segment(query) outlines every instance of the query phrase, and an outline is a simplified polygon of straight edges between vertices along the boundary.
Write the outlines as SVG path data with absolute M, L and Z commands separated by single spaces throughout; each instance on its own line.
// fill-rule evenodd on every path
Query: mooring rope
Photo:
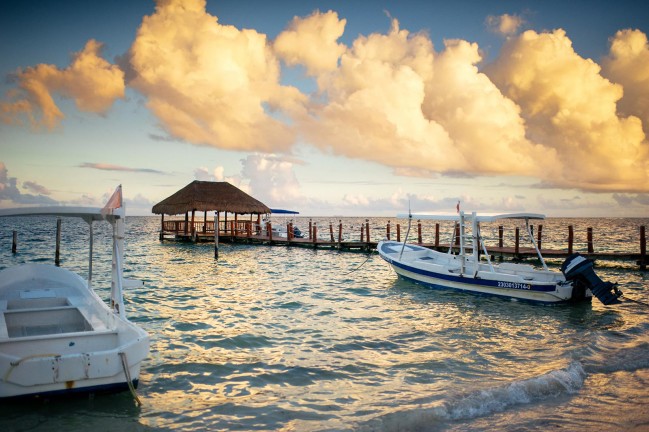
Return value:
M 372 254 L 368 255 L 367 259 L 356 268 L 346 273 L 342 274 L 342 276 L 345 276 L 350 274 L 358 270 L 366 263 L 372 258 Z
M 119 352 L 122 362 L 122 364 L 129 389 L 132 395 L 139 407 L 142 403 L 137 394 L 134 387 L 132 382 L 128 365 L 128 361 L 125 352 Z
M 630 298 L 625 295 L 620 296 L 626 300 L 639 304 L 644 306 L 649 307 L 649 304 L 641 301 Z

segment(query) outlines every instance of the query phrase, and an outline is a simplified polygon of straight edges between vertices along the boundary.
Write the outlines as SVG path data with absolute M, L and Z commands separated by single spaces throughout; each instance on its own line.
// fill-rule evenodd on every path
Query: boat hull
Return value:
M 476 272 L 468 271 L 464 274 L 456 270 L 453 272 L 442 266 L 437 266 L 437 271 L 426 268 L 425 259 L 429 257 L 444 256 L 447 255 L 414 245 L 407 245 L 406 254 L 401 254 L 402 243 L 392 242 L 380 242 L 377 248 L 382 258 L 389 263 L 397 274 L 402 278 L 434 288 L 450 289 L 485 295 L 495 296 L 537 303 L 554 304 L 573 302 L 572 286 L 551 281 L 543 282 L 518 278 L 511 274 L 505 274 L 501 275 L 484 271 Z M 407 259 L 408 255 L 419 254 L 418 259 Z M 590 300 L 591 295 L 586 295 L 583 300 Z

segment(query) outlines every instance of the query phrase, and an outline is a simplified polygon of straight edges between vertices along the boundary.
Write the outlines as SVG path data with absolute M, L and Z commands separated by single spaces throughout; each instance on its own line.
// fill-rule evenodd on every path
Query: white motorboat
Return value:
M 96 393 L 131 390 L 136 398 L 134 390 L 138 385 L 141 365 L 149 351 L 149 336 L 144 330 L 127 319 L 123 299 L 123 288 L 141 286 L 142 282 L 125 279 L 123 273 L 124 236 L 125 212 L 121 205 L 121 185 L 104 208 L 66 207 L 0 209 L 0 216 L 29 216 L 52 215 L 62 217 L 80 217 L 89 224 L 88 280 L 67 269 L 48 264 L 28 263 L 6 268 L 0 272 L 0 399 L 63 396 L 75 394 Z M 94 221 L 108 221 L 112 226 L 112 268 L 110 296 L 110 306 L 94 292 L 92 267 L 93 253 L 93 225 Z
M 544 219 L 544 215 L 528 213 L 489 215 L 466 214 L 462 211 L 452 215 L 398 215 L 398 217 L 453 221 L 454 235 L 447 252 L 441 252 L 417 245 L 405 242 L 381 241 L 377 247 L 380 256 L 389 263 L 399 276 L 433 287 L 447 288 L 542 303 L 555 303 L 589 301 L 594 295 L 606 305 L 617 303 L 622 293 L 615 284 L 602 281 L 592 270 L 593 262 L 578 254 L 570 255 L 561 267 L 562 273 L 549 270 L 534 240 L 529 224 L 530 220 Z M 543 268 L 537 268 L 528 264 L 507 262 L 495 263 L 491 260 L 480 231 L 480 222 L 492 222 L 504 219 L 516 219 L 524 221 L 532 245 Z M 453 247 L 456 235 L 459 240 L 457 247 Z
M 271 224 L 271 232 L 273 238 L 288 238 L 288 230 L 289 222 L 293 232 L 291 238 L 304 238 L 304 235 L 298 227 L 293 224 L 293 219 L 287 220 L 286 215 L 296 215 L 300 212 L 290 210 L 280 209 L 271 209 L 271 214 L 280 214 L 285 215 L 285 220 L 281 223 L 274 225 Z M 263 237 L 269 237 L 268 228 L 269 224 L 271 221 L 270 214 L 266 214 L 261 222 L 260 233 Z

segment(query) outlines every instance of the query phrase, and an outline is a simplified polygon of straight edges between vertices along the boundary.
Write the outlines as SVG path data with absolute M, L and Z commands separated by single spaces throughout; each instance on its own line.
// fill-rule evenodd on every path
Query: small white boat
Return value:
M 578 254 L 570 255 L 561 267 L 562 273 L 549 270 L 534 240 L 529 224 L 529 220 L 544 219 L 544 215 L 528 213 L 489 215 L 466 214 L 459 212 L 453 215 L 397 215 L 410 218 L 454 221 L 454 236 L 450 243 L 448 252 L 440 252 L 407 242 L 381 241 L 377 247 L 380 256 L 389 263 L 399 276 L 433 287 L 447 288 L 542 303 L 554 303 L 590 301 L 593 294 L 605 304 L 619 303 L 618 297 L 622 295 L 615 284 L 601 281 L 592 270 L 593 262 Z M 480 231 L 480 222 L 493 222 L 502 219 L 517 219 L 525 221 L 528 236 L 542 266 L 542 270 L 529 264 L 511 263 L 492 263 Z M 456 235 L 460 238 L 458 247 L 453 247 Z
M 282 223 L 274 225 L 271 224 L 271 232 L 273 238 L 288 238 L 288 229 L 289 222 L 292 227 L 293 233 L 292 238 L 304 238 L 304 235 L 298 227 L 293 224 L 293 219 L 289 220 L 285 217 Z M 260 232 L 263 237 L 268 237 L 268 225 L 270 222 L 270 214 L 266 214 L 261 222 Z M 290 210 L 278 209 L 271 209 L 271 214 L 296 215 L 300 212 Z
M 125 314 L 123 291 L 125 287 L 142 286 L 141 282 L 123 278 L 124 226 L 124 209 L 121 204 L 121 185 L 104 208 L 66 207 L 0 209 L 0 216 L 27 216 L 50 215 L 81 218 L 89 224 L 88 280 L 66 269 L 49 264 L 29 263 L 7 268 L 0 272 L 0 399 L 63 396 L 75 394 L 96 393 L 131 390 L 136 398 L 134 390 L 138 385 L 141 363 L 149 353 L 149 336 L 145 331 L 128 320 Z M 93 290 L 92 260 L 93 256 L 93 225 L 94 221 L 108 221 L 112 226 L 112 265 L 110 307 Z

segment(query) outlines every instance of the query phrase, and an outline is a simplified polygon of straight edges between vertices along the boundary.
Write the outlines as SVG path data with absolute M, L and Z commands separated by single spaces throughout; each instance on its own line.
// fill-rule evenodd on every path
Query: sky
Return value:
M 0 208 L 41 205 L 102 205 L 119 183 L 123 185 L 127 215 L 150 215 L 152 206 L 194 180 L 228 181 L 273 208 L 287 208 L 308 216 L 389 216 L 405 212 L 453 212 L 459 200 L 464 211 L 542 213 L 552 217 L 649 217 L 649 11 L 643 1 L 408 1 L 288 1 L 136 0 L 55 2 L 39 0 L 4 4 L 0 23 Z

